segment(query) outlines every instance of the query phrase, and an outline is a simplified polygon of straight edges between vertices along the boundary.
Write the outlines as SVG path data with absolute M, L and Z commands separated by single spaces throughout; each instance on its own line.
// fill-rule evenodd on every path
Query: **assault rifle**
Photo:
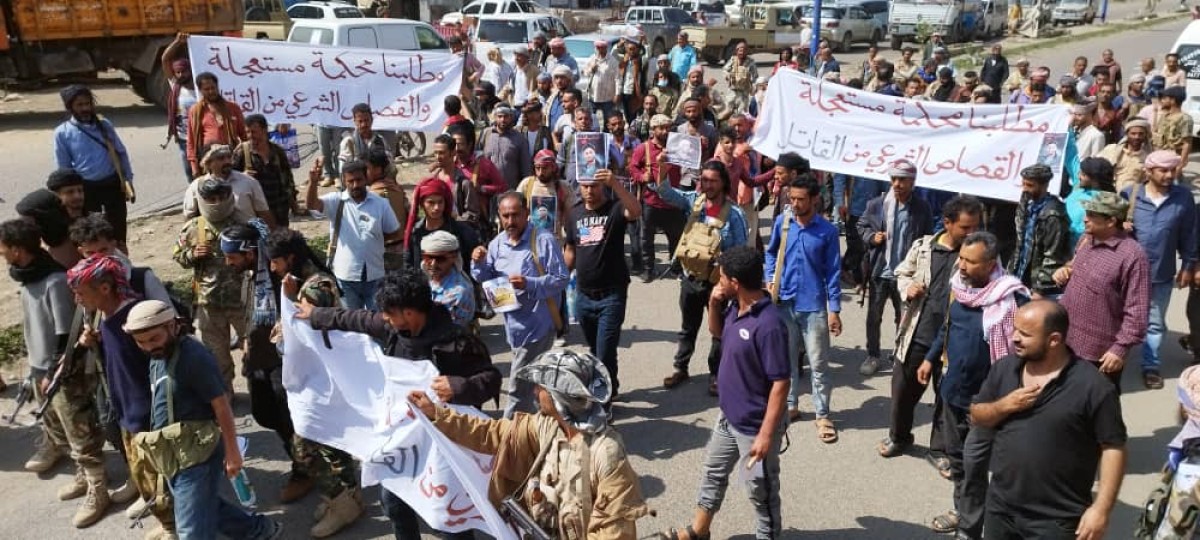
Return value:
M 83 329 L 84 311 L 81 307 L 77 307 L 74 315 L 70 332 L 67 339 L 67 348 L 59 362 L 45 393 L 43 401 L 33 414 L 36 418 L 41 419 L 50 405 L 52 400 L 61 388 L 64 378 L 72 373 L 75 356 L 81 351 L 78 342 Z M 33 384 L 38 384 L 35 380 Z
M 500 514 L 503 519 L 519 533 L 519 537 L 523 540 L 552 540 L 552 537 L 539 527 L 532 517 L 529 515 L 513 497 L 507 497 L 501 503 Z
M 14 424 L 21 410 L 25 405 L 33 396 L 33 390 L 31 378 L 28 376 L 21 381 L 16 399 L 16 403 L 12 413 L 5 418 L 9 424 Z

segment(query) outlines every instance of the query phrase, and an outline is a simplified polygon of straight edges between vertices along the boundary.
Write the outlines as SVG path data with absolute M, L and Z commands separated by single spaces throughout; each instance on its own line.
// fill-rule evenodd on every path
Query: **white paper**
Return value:
M 501 276 L 484 282 L 481 284 L 488 301 L 496 313 L 505 313 L 517 310 L 520 306 L 516 290 L 513 286 L 509 277 L 505 276 Z
M 701 157 L 701 137 L 672 132 L 668 134 L 668 139 L 666 147 L 667 159 L 668 163 L 691 169 L 699 169 Z

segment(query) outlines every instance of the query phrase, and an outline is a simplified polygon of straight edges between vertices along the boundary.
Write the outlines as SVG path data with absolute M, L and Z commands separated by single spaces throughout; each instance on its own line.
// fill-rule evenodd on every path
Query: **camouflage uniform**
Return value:
M 346 452 L 303 438 L 297 433 L 293 439 L 294 458 L 306 474 L 315 479 L 321 495 L 333 499 L 347 490 L 359 490 L 359 474 L 354 458 Z M 335 307 L 339 305 L 339 296 L 337 286 L 333 277 L 317 271 L 311 262 L 306 262 L 301 271 L 292 273 L 304 280 L 297 297 L 290 299 L 297 302 L 303 299 L 316 307 Z M 274 342 L 281 343 L 281 334 L 276 333 Z
M 105 440 L 99 421 L 94 395 L 98 381 L 96 374 L 87 372 L 83 355 L 74 363 L 69 373 L 64 375 L 61 386 L 53 398 L 42 419 L 43 430 L 50 444 L 55 448 L 68 449 L 71 459 L 76 463 L 79 473 L 87 473 L 103 477 L 104 471 L 103 447 Z M 42 392 L 40 376 L 34 383 L 35 396 L 39 406 L 45 402 L 45 396 Z
M 204 345 L 213 352 L 227 389 L 231 393 L 235 370 L 231 347 L 231 327 L 237 330 L 239 335 L 246 335 L 246 303 L 244 293 L 245 275 L 224 263 L 224 255 L 220 249 L 219 235 L 222 228 L 234 223 L 225 223 L 219 228 L 200 217 L 194 217 L 185 224 L 180 234 L 173 253 L 174 260 L 183 267 L 193 269 L 193 288 L 196 308 L 195 319 L 197 330 Z M 209 255 L 199 260 L 192 256 L 200 240 L 200 227 L 204 226 L 204 239 L 210 251 Z

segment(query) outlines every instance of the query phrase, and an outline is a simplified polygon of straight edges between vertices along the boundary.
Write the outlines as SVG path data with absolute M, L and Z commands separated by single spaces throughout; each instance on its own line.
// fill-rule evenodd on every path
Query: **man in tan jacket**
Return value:
M 513 375 L 535 385 L 539 409 L 538 414 L 517 413 L 512 420 L 493 420 L 459 413 L 446 407 L 436 406 L 423 391 L 412 392 L 409 400 L 454 442 L 476 452 L 496 455 L 489 487 L 489 500 L 497 507 L 511 495 L 546 533 L 552 538 L 586 538 L 592 540 L 636 540 L 636 520 L 649 512 L 641 493 L 638 478 L 627 459 L 622 437 L 608 426 L 608 414 L 603 405 L 609 400 L 611 382 L 604 365 L 589 354 L 580 355 L 568 350 L 553 350 L 539 356 L 535 361 Z M 580 487 L 590 487 L 590 493 L 580 493 Z

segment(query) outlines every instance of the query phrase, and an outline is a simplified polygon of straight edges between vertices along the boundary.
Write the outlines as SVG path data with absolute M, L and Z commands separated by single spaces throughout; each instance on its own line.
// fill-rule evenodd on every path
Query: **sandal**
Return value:
M 956 531 L 959 521 L 959 517 L 956 510 L 951 510 L 945 514 L 938 516 L 933 519 L 930 528 L 937 533 L 950 533 Z
M 838 432 L 833 422 L 827 418 L 818 418 L 815 423 L 817 428 L 817 435 L 819 440 L 826 444 L 831 444 L 837 442 L 838 438 Z
M 896 442 L 890 438 L 886 438 L 881 440 L 877 447 L 877 451 L 879 455 L 885 458 L 895 457 L 901 455 L 905 452 L 909 445 Z
M 710 534 L 701 535 L 696 532 L 690 524 L 683 531 L 684 536 L 682 537 L 688 540 L 710 540 Z M 680 533 L 676 528 L 672 527 L 666 532 L 657 533 L 659 538 L 665 540 L 679 540 L 680 536 Z
M 668 389 L 673 388 L 686 381 L 690 377 L 686 371 L 679 370 L 675 370 L 672 374 L 663 380 L 663 386 Z
M 935 468 L 941 477 L 947 480 L 952 480 L 952 472 L 949 460 L 947 457 L 941 456 L 936 456 L 932 454 L 928 454 L 926 457 L 927 461 Z

